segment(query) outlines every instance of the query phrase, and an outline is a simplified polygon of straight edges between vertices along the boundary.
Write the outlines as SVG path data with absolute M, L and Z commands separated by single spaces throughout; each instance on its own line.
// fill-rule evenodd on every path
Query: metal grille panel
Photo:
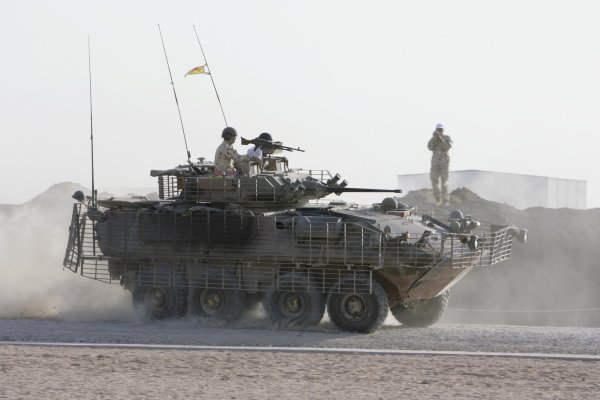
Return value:
M 255 202 L 266 203 L 278 201 L 281 197 L 286 195 L 284 184 L 280 175 L 276 174 L 263 173 L 261 179 L 245 177 L 230 177 L 201 175 L 195 176 L 162 175 L 158 177 L 159 199 L 179 199 L 208 201 L 243 202 L 251 204 Z M 325 184 L 333 177 L 328 170 L 295 170 L 287 173 L 285 177 L 290 180 L 301 179 L 313 179 Z
M 98 221 L 91 220 L 80 204 L 75 204 L 73 213 L 64 265 L 76 273 L 79 266 L 81 275 L 108 283 L 123 283 L 134 282 L 138 285 L 154 285 L 234 288 L 251 291 L 265 290 L 274 282 L 279 285 L 281 276 L 302 272 L 309 280 L 292 281 L 292 286 L 306 284 L 306 290 L 327 292 L 348 290 L 362 292 L 371 288 L 372 271 L 384 267 L 407 268 L 461 268 L 479 266 L 489 266 L 510 258 L 512 245 L 512 227 L 487 227 L 478 232 L 479 248 L 473 251 L 465 243 L 467 236 L 455 234 L 432 234 L 428 239 L 403 237 L 394 233 L 387 235 L 371 226 L 346 221 L 336 216 L 307 217 L 303 215 L 257 216 L 247 212 L 224 211 L 200 206 L 177 212 L 170 208 L 156 209 L 106 211 Z M 343 281 L 347 288 L 336 284 Z M 289 278 L 283 284 L 290 285 Z
M 85 227 L 86 215 L 81 213 L 81 203 L 77 203 L 73 205 L 72 218 L 69 230 L 68 242 L 63 262 L 63 266 L 76 273 L 81 261 L 80 256 L 83 252 L 81 235 L 86 232 Z

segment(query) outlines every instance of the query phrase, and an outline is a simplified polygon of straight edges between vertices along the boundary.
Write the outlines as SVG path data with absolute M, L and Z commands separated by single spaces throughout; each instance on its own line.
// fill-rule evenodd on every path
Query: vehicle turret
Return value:
M 283 146 L 279 142 L 263 144 L 259 139 L 244 142 L 271 146 L 268 155 L 264 159 L 262 167 L 257 163 L 250 163 L 246 172 L 231 176 L 213 174 L 213 164 L 202 159 L 195 163 L 166 170 L 151 170 L 151 176 L 158 177 L 159 198 L 166 200 L 178 200 L 194 202 L 231 204 L 254 210 L 281 210 L 305 206 L 310 201 L 322 198 L 332 194 L 378 192 L 401 193 L 399 189 L 353 188 L 337 174 L 333 175 L 326 170 L 289 169 L 287 158 L 273 155 L 277 150 L 302 151 L 301 149 Z

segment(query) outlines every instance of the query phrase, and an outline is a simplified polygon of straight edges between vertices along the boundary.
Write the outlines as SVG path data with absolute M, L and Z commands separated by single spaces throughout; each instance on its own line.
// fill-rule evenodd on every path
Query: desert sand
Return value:
M 185 399 L 254 399 L 277 398 L 304 399 L 380 399 L 401 398 L 438 399 L 458 398 L 489 399 L 593 399 L 600 393 L 600 368 L 599 362 L 532 359 L 514 359 L 498 357 L 315 354 L 263 353 L 254 352 L 75 348 L 0 346 L 0 398 L 15 399 Z
M 59 321 L 43 319 L 0 319 L 0 399 L 182 399 L 186 398 L 235 399 L 289 398 L 296 399 L 379 399 L 402 398 L 437 399 L 593 399 L 600 393 L 600 328 L 533 327 L 441 324 L 428 328 L 406 328 L 388 323 L 379 331 L 369 335 L 340 332 L 328 322 L 308 331 L 273 329 L 257 318 L 242 325 L 212 327 L 197 321 L 186 320 L 153 322 L 131 321 Z M 496 352 L 548 354 L 546 358 L 470 355 L 415 355 L 262 351 L 123 348 L 98 347 L 97 343 L 230 346 L 281 346 L 344 349 L 401 349 L 445 351 Z M 49 345 L 13 345 L 17 342 L 77 343 L 77 347 L 57 347 Z M 578 360 L 576 354 L 596 355 L 596 360 Z M 561 354 L 575 359 L 552 358 L 548 353 Z

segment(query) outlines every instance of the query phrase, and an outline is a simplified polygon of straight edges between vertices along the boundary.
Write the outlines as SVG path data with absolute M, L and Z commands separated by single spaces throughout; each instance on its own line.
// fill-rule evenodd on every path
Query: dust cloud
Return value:
M 134 316 L 130 295 L 118 285 L 104 284 L 78 276 L 68 270 L 63 271 L 62 264 L 68 237 L 68 228 L 70 223 L 73 200 L 71 196 L 75 190 L 87 190 L 75 184 L 64 183 L 53 186 L 43 193 L 26 203 L 19 205 L 0 205 L 0 318 L 46 318 L 64 320 L 116 320 L 129 319 Z
M 529 229 L 529 242 L 524 245 L 514 241 L 512 259 L 490 267 L 476 268 L 451 290 L 449 308 L 441 322 L 565 326 L 600 326 L 600 209 L 581 210 L 533 208 L 522 210 L 483 199 L 467 189 L 461 188 L 451 193 L 451 204 L 445 211 L 459 208 L 476 219 L 502 224 L 512 224 Z M 86 190 L 77 184 L 63 183 L 53 186 L 29 202 L 19 205 L 0 205 L 0 318 L 45 318 L 61 320 L 101 320 L 108 321 L 138 319 L 133 309 L 130 294 L 118 285 L 111 285 L 84 278 L 62 268 L 73 202 L 70 195 L 76 190 Z M 422 213 L 435 208 L 430 190 L 425 189 L 408 193 L 401 200 L 418 206 Z M 261 308 L 251 309 L 244 324 L 268 320 Z M 397 325 L 392 316 L 385 323 Z
M 451 290 L 449 308 L 442 320 L 446 322 L 509 324 L 518 325 L 575 326 L 600 326 L 600 209 L 577 210 L 564 208 L 552 209 L 538 207 L 520 210 L 508 205 L 485 200 L 466 188 L 460 188 L 451 193 L 451 205 L 444 210 L 460 209 L 475 219 L 493 223 L 513 225 L 528 229 L 529 235 L 528 242 L 523 245 L 514 240 L 512 258 L 491 267 L 476 268 Z M 402 200 L 416 205 L 423 210 L 435 208 L 431 190 L 425 189 L 408 193 Z

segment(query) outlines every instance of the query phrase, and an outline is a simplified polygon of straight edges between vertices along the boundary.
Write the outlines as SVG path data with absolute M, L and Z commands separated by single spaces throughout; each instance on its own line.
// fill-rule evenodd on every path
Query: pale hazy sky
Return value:
M 183 77 L 188 70 L 204 62 L 192 26 L 196 26 L 223 103 L 228 122 L 248 139 L 266 130 L 287 145 L 306 149 L 306 153 L 289 153 L 291 166 L 326 169 L 339 173 L 354 187 L 396 187 L 396 175 L 428 172 L 430 153 L 425 146 L 436 123 L 443 122 L 454 141 L 451 170 L 476 169 L 586 180 L 588 184 L 588 207 L 600 207 L 600 173 L 596 166 L 600 120 L 600 3 L 596 1 L 207 1 L 20 1 L 3 1 L 0 16 L 0 113 L 0 166 L 1 176 L 0 203 L 23 203 L 57 182 L 72 181 L 90 187 L 90 123 L 87 39 L 91 38 L 96 187 L 156 186 L 149 170 L 170 168 L 186 160 L 185 147 L 157 26 L 161 24 L 192 157 L 213 158 L 224 122 L 208 76 Z

